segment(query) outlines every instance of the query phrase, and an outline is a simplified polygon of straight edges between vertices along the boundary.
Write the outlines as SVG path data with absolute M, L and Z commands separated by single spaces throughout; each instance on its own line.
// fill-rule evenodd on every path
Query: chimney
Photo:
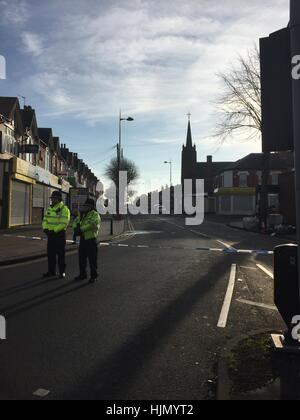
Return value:
M 209 155 L 208 157 L 207 155 L 207 162 L 208 164 L 212 164 L 213 162 L 213 156 Z

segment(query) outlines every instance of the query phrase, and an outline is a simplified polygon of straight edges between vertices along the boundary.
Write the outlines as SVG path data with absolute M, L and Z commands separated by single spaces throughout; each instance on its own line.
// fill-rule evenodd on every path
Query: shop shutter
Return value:
M 234 199 L 234 211 L 235 213 L 239 213 L 240 212 L 242 214 L 246 213 L 253 214 L 255 211 L 254 205 L 254 201 L 253 196 L 235 196 Z
M 44 186 L 37 184 L 33 186 L 33 208 L 44 208 Z
M 231 211 L 231 196 L 222 196 L 221 198 L 220 196 L 221 202 L 221 212 L 224 213 L 230 213 Z
M 12 181 L 12 194 L 11 213 L 11 217 L 10 222 L 11 226 L 17 226 L 26 225 L 30 223 L 30 203 L 31 185 L 16 181 Z

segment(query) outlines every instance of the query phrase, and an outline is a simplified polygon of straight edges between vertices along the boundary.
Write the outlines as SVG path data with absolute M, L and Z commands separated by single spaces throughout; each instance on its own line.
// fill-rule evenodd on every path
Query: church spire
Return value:
M 188 117 L 188 125 L 187 138 L 186 147 L 189 148 L 193 148 L 192 134 L 191 127 L 191 115 L 189 112 Z

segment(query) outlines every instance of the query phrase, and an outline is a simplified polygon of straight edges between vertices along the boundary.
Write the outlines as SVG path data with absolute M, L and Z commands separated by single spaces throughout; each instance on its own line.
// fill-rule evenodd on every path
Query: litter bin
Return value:
M 293 327 L 292 324 L 292 320 L 296 315 L 300 315 L 300 302 L 299 291 L 298 268 L 298 245 L 289 245 L 277 246 L 274 251 L 274 264 L 275 272 L 274 281 L 275 303 L 283 319 L 287 326 L 290 334 Z M 291 340 L 291 335 L 288 336 Z

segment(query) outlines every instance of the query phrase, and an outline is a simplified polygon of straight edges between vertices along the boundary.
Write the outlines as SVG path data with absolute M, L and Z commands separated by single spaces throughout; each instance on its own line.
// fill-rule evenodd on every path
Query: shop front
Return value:
M 51 194 L 55 191 L 61 191 L 61 186 L 57 177 L 42 168 L 38 167 L 34 167 L 35 171 L 35 175 L 36 183 L 33 188 L 32 217 L 32 224 L 36 225 L 41 224 L 46 210 L 49 207 Z
M 70 184 L 67 181 L 60 179 L 44 169 L 18 158 L 9 156 L 6 159 L 2 153 L 0 160 L 0 229 L 6 229 L 12 227 L 30 225 L 32 224 L 37 225 L 41 224 L 46 210 L 50 204 L 50 197 L 54 191 L 58 191 L 62 192 L 64 202 L 68 205 L 69 199 Z
M 33 224 L 37 225 L 41 224 L 45 210 L 49 206 L 51 193 L 56 190 L 61 190 L 58 178 L 42 168 L 35 166 L 28 162 L 14 157 L 10 179 L 9 192 L 9 214 L 8 227 L 21 226 Z
M 215 191 L 216 203 L 217 203 L 216 207 L 217 214 L 221 215 L 244 216 L 250 216 L 255 215 L 256 211 L 256 189 L 247 187 L 243 188 L 230 188 L 224 187 Z
M 8 227 L 27 225 L 31 224 L 32 212 L 32 196 L 33 186 L 36 182 L 34 179 L 33 174 L 28 170 L 31 165 L 25 161 L 17 158 L 13 159 L 12 171 L 9 182 L 9 218 Z
M 12 157 L 8 155 L 5 157 L 2 153 L 0 160 L 0 229 L 8 228 L 9 218 L 9 183 L 11 171 L 12 161 Z

